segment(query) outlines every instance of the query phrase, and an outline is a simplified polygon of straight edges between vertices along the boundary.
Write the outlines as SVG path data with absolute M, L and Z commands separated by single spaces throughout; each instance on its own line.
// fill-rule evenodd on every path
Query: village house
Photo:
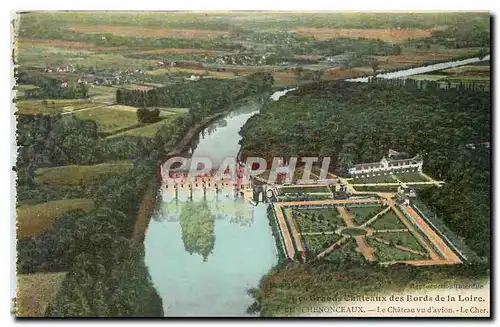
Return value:
M 404 159 L 399 159 L 401 153 L 393 150 L 389 150 L 388 156 L 382 158 L 379 162 L 356 164 L 351 168 L 349 170 L 350 175 L 354 177 L 365 177 L 382 175 L 395 174 L 406 172 L 417 171 L 421 172 L 422 170 L 423 160 L 420 155 L 417 155 L 412 158 Z

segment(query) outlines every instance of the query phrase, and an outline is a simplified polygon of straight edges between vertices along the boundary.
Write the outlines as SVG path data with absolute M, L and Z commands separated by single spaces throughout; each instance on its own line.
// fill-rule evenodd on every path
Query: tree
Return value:
M 142 108 L 138 108 L 136 114 L 137 112 L 137 117 L 139 122 L 142 123 L 152 123 L 158 121 L 159 119 L 160 110 L 158 108 L 152 109 Z
M 354 158 L 354 154 L 350 153 L 341 153 L 339 163 L 341 168 L 346 172 L 348 172 L 350 168 L 352 168 L 354 164 L 353 162 Z
M 371 63 L 370 63 L 373 70 L 374 76 L 375 76 L 379 68 L 379 66 L 380 62 L 375 58 L 371 60 Z

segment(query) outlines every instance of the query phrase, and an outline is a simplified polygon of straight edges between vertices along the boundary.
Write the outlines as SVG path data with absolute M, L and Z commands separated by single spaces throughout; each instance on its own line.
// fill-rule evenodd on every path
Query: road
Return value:
M 274 206 L 275 211 L 277 218 L 279 227 L 281 231 L 285 245 L 285 250 L 287 257 L 293 260 L 295 256 L 295 250 L 286 225 L 285 218 L 281 209 L 280 205 L 276 203 Z
M 286 217 L 288 224 L 290 227 L 292 235 L 294 241 L 298 252 L 304 254 L 305 251 L 304 251 L 301 239 L 301 237 L 297 230 L 295 222 L 293 218 L 293 214 L 291 209 L 289 208 L 285 208 Z
M 356 250 L 361 253 L 362 253 L 366 260 L 371 261 L 375 261 L 376 259 L 375 255 L 374 254 L 374 250 L 366 241 L 365 237 L 363 236 L 355 236 L 355 239 L 357 244 L 357 248 Z M 340 214 L 343 218 L 345 222 L 347 227 L 357 227 L 353 224 L 351 215 L 346 211 L 345 207 L 341 207 L 343 206 L 337 208 Z
M 459 258 L 447 245 L 442 239 L 439 235 L 437 235 L 431 227 L 415 212 L 413 208 L 408 206 L 409 207 L 405 207 L 407 213 L 411 216 L 414 221 L 422 231 L 426 234 L 429 239 L 439 250 L 444 257 L 449 261 L 455 263 L 460 263 L 462 262 Z

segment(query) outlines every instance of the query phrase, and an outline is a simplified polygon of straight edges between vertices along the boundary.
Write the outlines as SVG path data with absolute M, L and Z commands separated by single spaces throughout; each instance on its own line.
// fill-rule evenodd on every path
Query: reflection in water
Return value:
M 207 261 L 207 257 L 213 250 L 215 241 L 214 228 L 214 217 L 206 201 L 198 202 L 189 202 L 185 203 L 180 214 L 180 224 L 182 232 L 182 238 L 186 251 L 191 254 L 195 253 L 199 254 L 203 257 L 203 261 Z
M 221 190 L 217 193 L 214 191 L 207 191 L 205 195 L 199 190 L 195 189 L 193 192 L 193 198 L 191 201 L 187 190 L 179 190 L 177 198 L 172 194 L 167 192 L 162 194 L 162 199 L 158 206 L 158 210 L 152 218 L 160 223 L 162 221 L 175 222 L 179 221 L 183 212 L 191 208 L 185 209 L 186 206 L 190 207 L 195 203 L 203 202 L 211 212 L 213 216 L 216 220 L 220 220 L 229 218 L 229 222 L 234 223 L 242 227 L 250 227 L 254 220 L 254 206 L 247 202 L 241 197 L 234 198 L 234 195 L 227 191 Z

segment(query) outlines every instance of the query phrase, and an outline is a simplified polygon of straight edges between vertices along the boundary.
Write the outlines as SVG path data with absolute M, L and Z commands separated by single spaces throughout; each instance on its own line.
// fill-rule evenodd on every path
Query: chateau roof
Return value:
M 359 164 L 355 164 L 354 167 L 356 170 L 360 170 L 374 168 L 381 168 L 383 167 L 381 163 L 380 162 L 377 162 L 373 163 L 369 163 Z

